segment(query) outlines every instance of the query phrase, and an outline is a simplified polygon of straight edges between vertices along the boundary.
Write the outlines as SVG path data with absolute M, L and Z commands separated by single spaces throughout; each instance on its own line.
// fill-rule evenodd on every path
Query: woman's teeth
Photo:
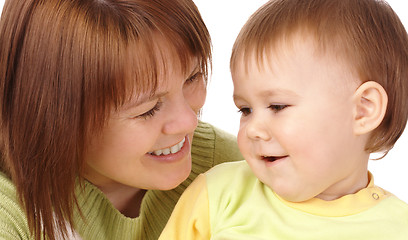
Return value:
M 149 154 L 158 156 L 163 155 L 167 155 L 171 153 L 172 154 L 177 153 L 183 146 L 185 141 L 185 137 L 183 140 L 171 147 L 164 149 L 157 150 L 152 152 L 149 152 Z

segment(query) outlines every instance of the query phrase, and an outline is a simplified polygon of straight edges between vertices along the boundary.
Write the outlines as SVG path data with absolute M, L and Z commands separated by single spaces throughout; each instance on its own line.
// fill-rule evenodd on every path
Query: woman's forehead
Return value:
M 121 109 L 127 108 L 141 104 L 159 96 L 160 95 L 164 95 L 170 85 L 180 81 L 184 81 L 196 73 L 202 71 L 198 57 L 189 57 L 188 62 L 184 62 L 174 54 L 168 51 L 164 51 L 156 56 L 157 61 L 157 65 L 145 71 L 144 79 L 138 72 L 138 76 L 132 75 L 133 70 L 128 71 L 131 87 L 128 92 L 129 95 L 121 107 Z M 133 69 L 130 65 L 129 69 Z

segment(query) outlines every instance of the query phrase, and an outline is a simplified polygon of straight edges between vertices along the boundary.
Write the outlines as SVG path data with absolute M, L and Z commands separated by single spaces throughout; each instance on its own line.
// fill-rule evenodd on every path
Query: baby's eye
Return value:
M 281 111 L 289 106 L 290 105 L 280 104 L 272 104 L 267 108 L 270 108 L 273 112 L 277 113 L 277 112 Z
M 247 116 L 252 113 L 252 109 L 251 108 L 247 108 L 245 107 L 243 108 L 239 108 L 238 113 L 239 111 L 242 115 L 243 116 Z
M 158 101 L 160 102 L 157 102 L 155 106 L 151 109 L 146 112 L 139 115 L 134 118 L 142 118 L 146 119 L 154 116 L 157 111 L 159 111 L 162 105 L 162 102 Z

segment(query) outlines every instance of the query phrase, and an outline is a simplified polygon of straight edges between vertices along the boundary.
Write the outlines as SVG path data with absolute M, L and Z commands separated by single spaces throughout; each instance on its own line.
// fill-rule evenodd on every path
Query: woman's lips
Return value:
M 152 159 L 157 161 L 169 163 L 173 162 L 177 162 L 189 155 L 191 151 L 190 142 L 189 136 L 186 136 L 184 140 L 178 143 L 178 144 L 182 143 L 181 148 L 174 152 L 174 153 L 169 152 L 171 153 L 166 154 L 162 153 L 160 155 L 156 155 L 154 152 L 150 152 L 146 153 L 146 156 Z
M 157 156 L 164 155 L 174 154 L 180 151 L 181 149 L 184 145 L 186 138 L 186 137 L 181 140 L 181 141 L 174 145 L 170 147 L 162 149 L 149 152 L 149 154 Z

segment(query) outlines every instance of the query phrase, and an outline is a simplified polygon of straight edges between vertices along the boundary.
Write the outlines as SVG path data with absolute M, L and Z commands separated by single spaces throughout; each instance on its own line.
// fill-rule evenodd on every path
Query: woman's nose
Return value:
M 175 103 L 168 114 L 168 118 L 163 128 L 163 134 L 185 134 L 193 132 L 197 126 L 198 122 L 197 114 L 192 108 L 188 102 L 184 100 L 180 100 Z

